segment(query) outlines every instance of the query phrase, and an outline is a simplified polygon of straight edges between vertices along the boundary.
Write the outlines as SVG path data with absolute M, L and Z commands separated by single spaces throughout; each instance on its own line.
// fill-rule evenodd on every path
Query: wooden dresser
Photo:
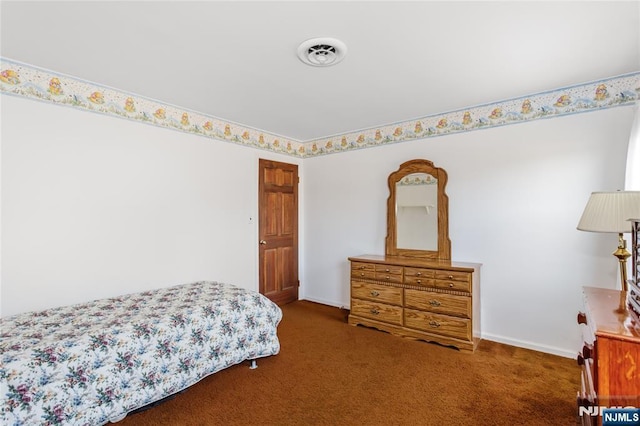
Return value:
M 584 344 L 577 360 L 582 372 L 581 388 L 578 394 L 579 417 L 583 425 L 597 424 L 600 420 L 598 407 L 620 406 L 640 407 L 640 318 L 630 310 L 619 312 L 620 303 L 626 299 L 623 291 L 599 288 L 584 287 L 584 303 L 585 311 L 578 314 L 578 323 L 583 324 L 582 329 Z M 585 413 L 595 414 L 590 416 Z
M 480 340 L 480 264 L 432 260 L 399 256 L 364 255 L 350 258 L 351 266 L 351 307 L 348 323 L 354 325 L 362 325 L 376 328 L 396 335 L 438 343 L 473 352 Z

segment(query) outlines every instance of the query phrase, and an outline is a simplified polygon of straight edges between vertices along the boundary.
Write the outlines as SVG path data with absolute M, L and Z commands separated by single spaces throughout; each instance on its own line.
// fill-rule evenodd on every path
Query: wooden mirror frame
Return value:
M 390 174 L 388 178 L 389 195 L 387 203 L 387 223 L 386 256 L 401 256 L 423 258 L 435 260 L 451 260 L 451 244 L 448 232 L 448 197 L 445 191 L 448 175 L 444 169 L 435 167 L 433 162 L 423 159 L 414 159 L 401 164 L 398 170 Z M 437 179 L 438 191 L 437 207 L 438 213 L 438 244 L 437 251 L 397 248 L 396 196 L 396 184 L 408 175 L 413 173 L 426 173 Z

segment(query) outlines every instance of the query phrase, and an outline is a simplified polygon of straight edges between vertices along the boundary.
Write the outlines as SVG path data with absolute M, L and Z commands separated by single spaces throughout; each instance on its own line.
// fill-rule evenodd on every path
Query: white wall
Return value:
M 450 215 L 450 233 L 453 260 L 482 263 L 481 293 L 483 334 L 485 338 L 567 356 L 574 356 L 579 344 L 576 315 L 581 306 L 581 287 L 587 285 L 616 288 L 617 263 L 611 253 L 617 245 L 617 236 L 576 231 L 576 226 L 590 193 L 596 190 L 623 189 L 627 146 L 634 108 L 625 107 L 393 145 L 309 159 L 305 159 L 305 222 L 306 298 L 332 305 L 349 307 L 349 265 L 346 257 L 364 254 L 383 254 L 386 229 L 387 176 L 403 162 L 415 158 L 427 158 L 447 171 Z
M 581 286 L 617 287 L 617 264 L 611 253 L 616 245 L 616 236 L 576 231 L 576 225 L 591 191 L 622 189 L 633 108 L 625 107 L 350 152 L 300 160 L 105 116 L 9 96 L 2 97 L 1 315 L 39 309 L 203 279 L 220 280 L 257 290 L 257 177 L 258 157 L 300 164 L 300 263 L 301 297 L 337 306 L 349 306 L 348 256 L 385 253 L 387 176 L 403 162 L 415 158 L 428 158 L 449 173 L 450 229 L 453 259 L 482 263 L 482 322 L 484 338 L 573 357 L 579 345 L 575 316 L 581 305 Z
M 216 280 L 258 290 L 257 232 L 258 158 L 301 164 L 297 159 L 115 118 L 9 96 L 2 96 L 2 226 L 1 316 L 200 280 Z

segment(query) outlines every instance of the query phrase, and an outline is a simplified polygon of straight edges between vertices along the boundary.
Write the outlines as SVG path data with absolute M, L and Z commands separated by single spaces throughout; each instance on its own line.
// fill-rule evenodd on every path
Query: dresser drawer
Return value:
M 446 280 L 436 279 L 434 283 L 434 287 L 440 289 L 444 289 L 460 291 L 470 293 L 471 291 L 471 283 L 469 282 L 460 281 Z
M 402 284 L 402 275 L 395 275 L 386 273 L 376 272 L 375 275 L 375 280 L 383 282 L 396 283 L 400 284 L 401 282 Z
M 595 389 L 594 376 L 594 364 L 592 359 L 588 358 L 582 358 L 580 354 L 578 357 L 578 363 L 581 368 L 581 380 L 582 390 L 585 396 L 591 400 L 591 401 L 595 401 L 596 397 L 597 397 Z
M 579 424 L 583 426 L 598 426 L 598 416 L 592 416 L 589 414 L 594 412 L 593 407 L 598 406 L 598 400 L 594 390 L 593 379 L 590 372 L 591 368 L 587 365 L 582 365 L 581 372 L 581 386 L 577 396 L 577 401 L 579 417 Z M 585 412 L 581 412 L 580 407 L 586 408 Z
M 351 277 L 353 278 L 366 279 L 375 279 L 375 273 L 374 271 L 362 270 L 356 270 L 352 269 L 351 273 Z
M 402 283 L 402 275 L 397 275 L 385 272 L 376 272 L 375 275 L 375 279 L 379 281 L 393 283 L 398 283 L 398 284 Z
M 598 417 L 589 414 L 593 412 L 593 408 L 600 404 L 595 391 L 592 373 L 592 368 L 590 365 L 590 360 L 587 360 L 581 367 L 581 381 L 577 399 L 580 425 L 585 426 L 598 426 Z M 587 412 L 581 412 L 580 407 L 585 407 Z
M 404 269 L 404 283 L 410 285 L 430 287 L 434 287 L 435 270 L 430 269 L 420 268 L 406 267 Z
M 471 275 L 469 272 L 465 272 L 446 270 L 435 270 L 435 278 L 439 280 L 452 281 L 464 282 L 471 283 Z
M 376 273 L 381 273 L 395 275 L 399 275 L 401 276 L 403 272 L 403 267 L 401 266 L 389 265 L 381 264 L 377 264 L 376 263 L 375 268 Z
M 368 279 L 375 279 L 375 265 L 371 263 L 356 262 L 352 262 L 351 267 L 351 277 L 355 278 Z
M 388 265 L 384 264 L 375 264 L 375 272 L 374 279 L 378 281 L 393 283 L 402 283 L 403 269 L 401 266 Z
M 405 276 L 404 279 L 404 283 L 408 285 L 418 286 L 425 287 L 431 287 L 431 288 L 435 287 L 435 279 L 431 278 L 427 278 L 412 276 Z
M 374 272 L 375 270 L 375 266 L 373 263 L 353 262 L 351 264 L 351 268 L 352 272 L 356 271 L 369 271 Z
M 596 340 L 595 331 L 592 327 L 594 321 L 590 319 L 590 315 L 588 313 L 584 313 L 580 312 L 577 319 L 582 335 L 582 339 L 585 345 L 589 345 L 593 348 Z M 582 349 L 583 354 L 584 352 L 584 345 Z
M 453 317 L 405 308 L 404 313 L 404 319 L 405 327 L 408 327 L 429 332 L 469 341 L 472 339 L 472 334 L 471 321 L 467 319 Z
M 431 269 L 407 267 L 406 267 L 404 269 L 404 274 L 405 278 L 411 277 L 424 278 L 435 278 L 435 271 Z
M 472 308 L 472 301 L 471 297 L 454 295 L 411 289 L 405 289 L 405 307 L 411 308 L 466 318 L 471 318 Z
M 435 288 L 467 292 L 471 292 L 471 274 L 467 272 L 463 272 L 442 270 L 438 270 L 434 272 L 436 280 L 434 284 Z
M 351 282 L 351 297 L 353 298 L 364 299 L 398 305 L 402 305 L 402 300 L 403 292 L 402 288 L 374 284 L 354 281 Z
M 403 310 L 402 307 L 356 299 L 351 299 L 351 315 L 355 315 L 393 324 L 402 325 Z

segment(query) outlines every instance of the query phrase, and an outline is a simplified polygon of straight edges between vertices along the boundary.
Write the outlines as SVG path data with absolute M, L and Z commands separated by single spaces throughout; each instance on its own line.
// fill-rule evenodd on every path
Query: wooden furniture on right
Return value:
M 577 359 L 578 363 L 582 368 L 581 388 L 578 394 L 579 417 L 583 425 L 598 424 L 600 411 L 598 407 L 620 406 L 640 407 L 640 317 L 630 310 L 620 310 L 620 303 L 626 296 L 624 291 L 590 287 L 584 287 L 584 302 L 585 312 L 578 315 L 578 324 L 584 324 L 583 331 L 584 345 Z M 586 413 L 594 413 L 592 417 Z

